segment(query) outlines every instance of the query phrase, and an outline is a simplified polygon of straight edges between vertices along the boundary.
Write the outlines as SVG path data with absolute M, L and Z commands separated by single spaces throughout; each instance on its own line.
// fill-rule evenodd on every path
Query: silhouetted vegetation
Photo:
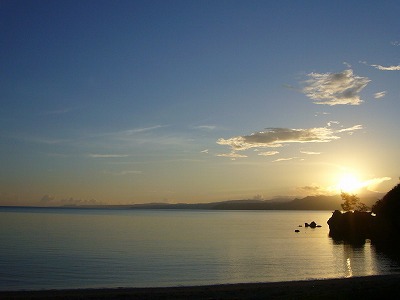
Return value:
M 372 208 L 372 212 L 376 214 L 378 218 L 383 218 L 389 222 L 390 222 L 391 226 L 397 229 L 400 229 L 400 220 L 399 216 L 400 210 L 400 183 L 391 190 L 380 200 L 375 203 Z
M 373 234 L 373 240 L 378 243 L 383 242 L 385 243 L 388 242 L 392 244 L 400 244 L 399 238 L 400 236 L 400 220 L 399 216 L 400 210 L 400 183 L 391 190 L 380 200 L 378 200 L 372 208 L 372 212 L 376 215 Z
M 361 202 L 360 203 L 360 198 L 355 194 L 351 194 L 343 192 L 341 192 L 341 198 L 345 202 L 341 204 L 342 209 L 345 211 L 356 211 L 365 212 L 369 210 L 370 208 L 365 204 Z

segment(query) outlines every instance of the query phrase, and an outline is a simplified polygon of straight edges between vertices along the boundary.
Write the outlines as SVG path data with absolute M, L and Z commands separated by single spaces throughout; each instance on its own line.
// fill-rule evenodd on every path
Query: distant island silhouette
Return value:
M 204 203 L 177 203 L 173 204 L 169 203 L 149 203 L 125 205 L 67 205 L 63 207 L 91 208 L 140 209 L 195 209 L 218 210 L 329 210 L 333 211 L 341 208 L 342 199 L 340 195 L 326 196 L 328 195 L 317 195 L 315 196 L 309 196 L 302 198 L 275 198 L 267 200 L 252 199 L 236 200 L 232 200 Z M 377 194 L 372 196 L 368 196 L 362 199 L 368 206 L 372 206 L 383 194 Z

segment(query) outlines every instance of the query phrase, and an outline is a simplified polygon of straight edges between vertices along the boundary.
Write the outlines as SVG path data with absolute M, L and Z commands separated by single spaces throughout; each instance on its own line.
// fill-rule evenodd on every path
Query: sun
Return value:
M 342 192 L 350 193 L 354 193 L 362 187 L 362 183 L 355 175 L 351 174 L 345 174 L 340 178 L 338 183 L 337 185 L 337 189 Z

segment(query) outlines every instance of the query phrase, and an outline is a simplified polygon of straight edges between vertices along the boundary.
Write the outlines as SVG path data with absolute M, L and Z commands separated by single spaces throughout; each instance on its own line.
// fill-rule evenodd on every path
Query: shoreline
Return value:
M 137 288 L 93 288 L 27 291 L 0 291 L 0 299 L 150 299 L 154 300 L 161 299 L 270 299 L 348 299 L 358 297 L 363 297 L 367 299 L 381 299 L 383 295 L 400 294 L 400 274 L 392 274 L 390 275 L 376 275 L 360 277 L 281 282 L 253 283 L 226 284 L 197 286 L 161 287 Z

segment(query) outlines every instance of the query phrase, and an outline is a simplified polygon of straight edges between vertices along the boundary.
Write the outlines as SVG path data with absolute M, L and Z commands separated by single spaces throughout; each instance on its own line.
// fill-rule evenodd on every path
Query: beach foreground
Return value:
M 154 300 L 161 299 L 353 299 L 361 297 L 365 299 L 380 299 L 384 296 L 396 295 L 400 294 L 400 274 L 394 275 L 386 275 L 333 279 L 303 281 L 260 283 L 234 284 L 202 286 L 184 287 L 146 288 L 117 288 L 54 290 L 32 291 L 20 291 L 0 292 L 0 299 L 150 299 Z

